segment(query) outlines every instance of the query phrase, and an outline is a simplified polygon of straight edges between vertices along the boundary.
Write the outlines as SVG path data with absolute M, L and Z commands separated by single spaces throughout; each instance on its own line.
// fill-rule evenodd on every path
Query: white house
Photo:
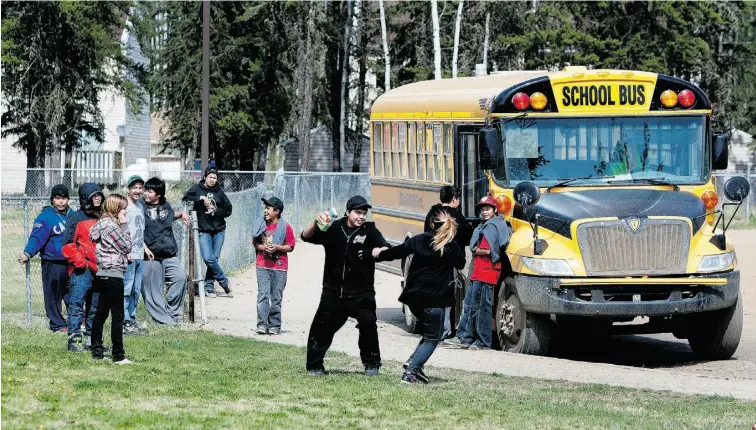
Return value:
M 150 123 L 149 106 L 146 101 L 139 112 L 135 114 L 126 100 L 114 90 L 105 90 L 100 96 L 99 106 L 104 120 L 104 142 L 85 142 L 73 155 L 72 160 L 73 180 L 75 184 L 87 181 L 106 183 L 118 182 L 120 176 L 114 171 L 135 163 L 137 159 L 150 159 Z M 24 192 L 26 183 L 26 155 L 12 146 L 15 138 L 3 138 L 0 147 L 0 167 L 2 174 L 0 181 L 3 194 L 20 193 Z M 120 40 L 123 48 L 132 59 L 148 66 L 148 60 L 143 54 L 135 36 L 129 29 L 132 23 L 127 20 L 125 26 L 121 29 Z M 60 175 L 47 175 L 46 182 L 56 182 L 60 180 Z M 48 188 L 53 185 L 45 183 Z

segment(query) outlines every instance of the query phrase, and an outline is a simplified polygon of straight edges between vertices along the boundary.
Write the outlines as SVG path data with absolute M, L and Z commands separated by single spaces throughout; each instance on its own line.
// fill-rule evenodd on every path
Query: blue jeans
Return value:
M 494 286 L 480 281 L 473 281 L 465 294 L 463 312 L 457 330 L 457 336 L 463 344 L 469 344 L 475 343 L 486 348 L 491 348 L 492 340 L 492 308 L 491 299 L 492 291 Z
M 95 292 L 92 287 L 93 281 L 93 275 L 89 270 L 83 269 L 77 269 L 70 275 L 70 284 L 68 314 L 68 326 L 69 340 L 76 336 L 82 337 L 81 328 L 82 321 L 86 320 L 87 331 L 91 334 L 92 325 L 96 312 L 99 299 L 99 292 Z
M 201 232 L 199 236 L 201 256 L 207 267 L 205 278 L 205 288 L 207 292 L 214 292 L 214 281 L 218 281 L 219 285 L 225 290 L 228 286 L 229 281 L 227 277 L 220 266 L 219 261 L 225 237 L 225 231 L 211 233 Z
M 417 309 L 411 308 L 410 310 L 423 325 L 423 336 L 416 348 L 410 357 L 409 362 L 409 370 L 414 372 L 423 367 L 435 350 L 442 337 L 444 328 L 444 321 L 446 313 L 446 308 L 431 308 Z
M 129 263 L 123 277 L 124 287 L 124 323 L 136 323 L 136 308 L 138 303 L 139 297 L 142 292 L 142 276 L 144 268 L 144 260 L 136 259 Z

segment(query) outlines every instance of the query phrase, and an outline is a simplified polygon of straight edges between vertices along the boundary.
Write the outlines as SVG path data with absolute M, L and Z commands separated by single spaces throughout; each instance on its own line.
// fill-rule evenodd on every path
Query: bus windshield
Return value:
M 530 181 L 540 186 L 550 186 L 570 178 L 584 178 L 573 180 L 571 184 L 596 185 L 627 180 L 657 179 L 676 184 L 703 183 L 709 175 L 708 152 L 705 145 L 706 116 L 657 116 L 652 117 L 572 118 L 545 118 L 521 117 L 501 125 L 502 140 L 504 144 L 504 151 L 500 152 L 498 167 L 493 173 L 496 181 L 503 185 L 514 185 L 523 181 Z

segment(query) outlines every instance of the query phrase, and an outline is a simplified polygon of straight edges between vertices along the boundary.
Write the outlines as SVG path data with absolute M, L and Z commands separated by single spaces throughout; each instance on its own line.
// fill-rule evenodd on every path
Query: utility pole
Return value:
M 201 174 L 203 174 L 208 165 L 209 153 L 209 76 L 210 38 L 210 0 L 205 0 L 203 3 L 203 39 L 202 44 L 203 48 L 202 61 L 202 96 L 201 151 Z

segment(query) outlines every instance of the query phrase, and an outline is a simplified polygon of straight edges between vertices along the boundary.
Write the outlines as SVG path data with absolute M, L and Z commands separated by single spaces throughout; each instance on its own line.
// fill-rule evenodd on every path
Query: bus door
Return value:
M 488 187 L 487 178 L 479 165 L 477 150 L 478 144 L 478 132 L 481 126 L 457 126 L 457 135 L 455 153 L 456 164 L 455 179 L 456 177 L 455 185 L 462 191 L 462 197 L 460 207 L 461 214 L 470 219 L 476 219 L 475 205 L 479 200 L 485 196 L 488 191 Z
M 477 150 L 478 146 L 478 133 L 481 126 L 456 126 L 455 165 L 455 184 L 460 190 L 462 194 L 459 210 L 475 226 L 478 220 L 475 211 L 475 205 L 488 191 L 488 185 L 487 178 L 479 165 Z M 464 269 L 459 272 L 458 286 L 455 292 L 455 299 L 456 305 L 453 310 L 452 321 L 455 328 L 462 313 L 464 296 L 469 283 L 469 279 L 472 268 L 472 257 L 469 247 L 465 249 L 468 262 Z

